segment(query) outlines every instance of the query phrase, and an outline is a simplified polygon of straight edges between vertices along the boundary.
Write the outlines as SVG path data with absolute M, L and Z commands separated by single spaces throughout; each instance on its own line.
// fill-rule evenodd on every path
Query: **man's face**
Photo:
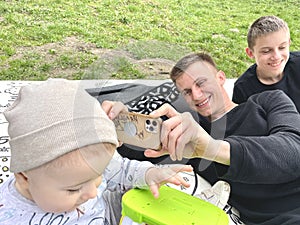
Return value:
M 196 62 L 188 67 L 186 71 L 182 75 L 176 79 L 176 84 L 179 90 L 189 105 L 191 109 L 195 110 L 200 114 L 205 117 L 211 117 L 211 119 L 217 118 L 225 112 L 224 105 L 222 90 L 222 85 L 225 80 L 225 76 L 223 72 L 219 70 L 219 72 L 208 63 L 206 62 Z
M 252 50 L 247 49 L 247 54 L 251 57 L 255 59 L 257 66 L 257 72 L 259 77 L 264 84 L 264 80 L 268 80 L 272 81 L 273 78 L 275 82 L 277 77 L 282 78 L 284 68 L 289 58 L 290 37 L 287 31 L 282 29 L 278 31 L 257 38 L 255 45 Z

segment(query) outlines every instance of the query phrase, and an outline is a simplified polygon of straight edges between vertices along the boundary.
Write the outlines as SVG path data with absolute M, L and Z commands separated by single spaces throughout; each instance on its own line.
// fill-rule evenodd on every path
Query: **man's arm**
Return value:
M 269 184 L 281 182 L 288 182 L 298 177 L 300 173 L 300 117 L 292 101 L 281 91 L 270 91 L 257 95 L 253 96 L 248 100 L 255 102 L 261 109 L 259 115 L 254 115 L 253 118 L 258 119 L 260 118 L 267 122 L 267 131 L 265 135 L 255 136 L 228 136 L 225 140 L 230 143 L 230 155 L 231 165 L 225 176 L 226 178 L 240 182 L 256 183 Z M 255 128 L 260 130 L 260 127 Z

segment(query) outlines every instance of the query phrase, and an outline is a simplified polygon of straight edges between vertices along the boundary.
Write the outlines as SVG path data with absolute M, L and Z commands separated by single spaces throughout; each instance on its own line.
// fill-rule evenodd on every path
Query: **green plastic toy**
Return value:
M 122 215 L 129 218 L 135 222 L 151 225 L 229 225 L 229 220 L 227 215 L 223 210 L 212 204 L 170 187 L 162 186 L 160 189 L 160 194 L 159 198 L 155 199 L 149 190 L 137 189 L 133 189 L 124 194 L 122 201 Z

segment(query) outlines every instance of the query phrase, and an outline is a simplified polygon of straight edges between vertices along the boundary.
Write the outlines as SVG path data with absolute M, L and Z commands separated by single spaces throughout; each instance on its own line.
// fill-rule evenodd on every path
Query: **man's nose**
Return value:
M 195 85 L 195 86 L 192 87 L 192 96 L 194 100 L 200 99 L 203 95 L 203 92 L 201 88 Z

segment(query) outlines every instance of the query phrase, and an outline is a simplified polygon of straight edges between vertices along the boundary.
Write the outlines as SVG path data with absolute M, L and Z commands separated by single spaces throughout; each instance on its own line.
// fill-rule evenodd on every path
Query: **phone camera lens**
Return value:
M 146 121 L 147 126 L 148 125 L 152 124 L 151 123 L 151 122 L 148 118 Z
M 157 122 L 156 121 L 152 121 L 152 125 L 155 126 L 157 126 Z

